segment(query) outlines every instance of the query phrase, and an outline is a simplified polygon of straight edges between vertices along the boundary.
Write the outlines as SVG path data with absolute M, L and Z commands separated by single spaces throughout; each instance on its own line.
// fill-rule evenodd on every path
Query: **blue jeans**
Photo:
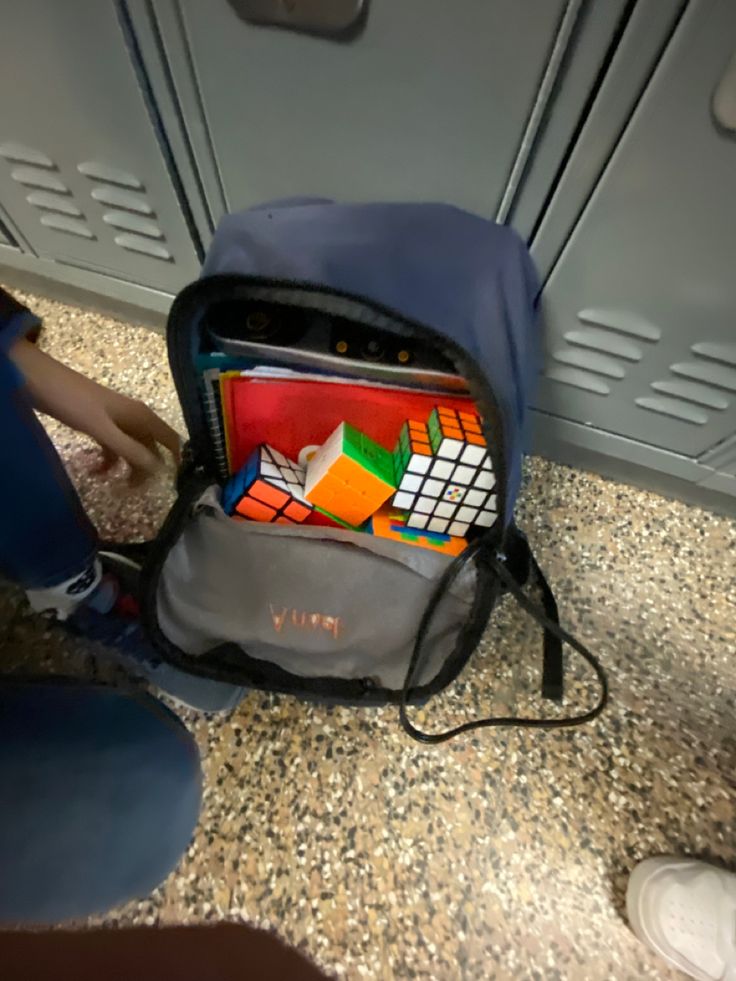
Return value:
M 50 924 L 103 912 L 130 899 L 144 897 L 169 874 L 188 845 L 198 818 L 201 794 L 201 774 L 197 745 L 178 718 L 147 694 L 129 694 L 76 681 L 23 682 L 0 679 L 0 925 Z
M 33 315 L 0 289 L 0 578 L 6 578 L 27 589 L 42 589 L 58 585 L 85 573 L 96 553 L 97 535 L 50 440 L 35 415 L 22 377 L 8 354 L 12 342 L 40 323 Z M 228 711 L 236 706 L 245 692 L 238 686 L 191 675 L 163 662 L 142 635 L 127 647 L 127 664 L 180 701 L 204 711 Z M 109 644 L 109 634 L 118 628 L 112 622 L 97 639 Z
M 21 375 L 7 355 L 7 347 L 0 342 L 0 464 L 3 472 L 0 478 L 0 575 L 26 588 L 44 588 L 58 584 L 85 570 L 94 558 L 97 536 L 51 442 L 33 412 Z M 0 341 L 7 337 L 0 324 Z

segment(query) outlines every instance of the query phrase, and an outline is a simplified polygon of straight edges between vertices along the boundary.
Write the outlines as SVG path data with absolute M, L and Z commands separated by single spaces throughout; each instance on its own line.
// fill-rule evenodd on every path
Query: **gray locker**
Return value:
M 727 74 L 736 43 L 736 5 L 730 0 L 699 0 L 690 4 L 597 187 L 543 290 L 549 348 L 536 406 L 546 414 L 650 447 L 652 466 L 667 468 L 666 456 L 698 462 L 689 479 L 707 481 L 714 469 L 727 474 L 736 454 L 732 437 L 736 430 L 736 194 L 736 135 L 715 118 L 714 97 L 718 91 L 728 104 Z M 719 491 L 736 493 L 736 481 L 717 481 Z
M 539 106 L 540 86 L 549 96 L 554 79 L 547 67 L 563 59 L 558 42 L 567 40 L 581 3 L 562 0 L 465 0 L 459 5 L 440 0 L 371 0 L 360 29 L 347 39 L 338 40 L 254 24 L 235 13 L 235 3 L 156 0 L 153 8 L 213 216 L 286 195 L 319 195 L 340 199 L 445 200 L 490 217 L 496 214 L 524 139 L 531 138 L 526 126 Z
M 0 87 L 0 200 L 32 252 L 39 257 L 173 293 L 198 273 L 198 261 L 190 233 L 145 102 L 113 0 L 28 0 L 20 5 L 6 0 L 2 21 L 3 53 L 3 83 Z

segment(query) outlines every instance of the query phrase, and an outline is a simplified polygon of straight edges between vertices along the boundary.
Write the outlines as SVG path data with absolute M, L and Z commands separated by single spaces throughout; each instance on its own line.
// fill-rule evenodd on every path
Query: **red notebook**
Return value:
M 227 434 L 229 467 L 232 473 L 240 468 L 254 448 L 261 443 L 267 443 L 295 461 L 305 446 L 322 444 L 342 421 L 348 422 L 388 449 L 394 449 L 403 422 L 410 418 L 425 420 L 438 403 L 464 411 L 473 404 L 470 397 L 436 393 L 428 394 L 400 389 L 326 381 L 257 378 L 250 376 L 222 378 L 222 408 Z

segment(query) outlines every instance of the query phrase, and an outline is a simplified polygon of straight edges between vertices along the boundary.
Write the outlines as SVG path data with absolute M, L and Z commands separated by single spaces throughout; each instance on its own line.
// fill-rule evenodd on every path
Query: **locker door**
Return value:
M 736 135 L 717 120 L 714 105 L 736 47 L 736 4 L 731 0 L 697 0 L 690 5 L 544 290 L 549 352 L 537 404 L 544 411 L 695 459 L 736 430 L 736 149 Z
M 256 25 L 241 17 L 227 0 L 182 0 L 174 16 L 166 0 L 159 0 L 154 7 L 185 112 L 203 173 L 216 161 L 219 207 L 234 210 L 284 196 L 315 195 L 346 200 L 446 200 L 492 218 L 501 199 L 568 2 L 561 0 L 370 0 L 361 30 L 340 40 Z
M 110 0 L 25 0 L 8 8 L 1 22 L 3 83 L 0 87 L 0 200 L 34 251 L 43 257 L 173 293 L 198 273 L 197 256 L 154 131 L 117 18 L 116 5 Z

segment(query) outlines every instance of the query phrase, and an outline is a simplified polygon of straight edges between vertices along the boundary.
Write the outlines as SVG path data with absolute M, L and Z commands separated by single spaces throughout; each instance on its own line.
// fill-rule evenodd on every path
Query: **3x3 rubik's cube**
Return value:
M 456 552 L 457 546 L 447 546 L 451 539 L 462 539 L 472 527 L 490 527 L 496 519 L 495 475 L 477 414 L 437 406 L 426 422 L 409 420 L 403 426 L 393 454 L 348 423 L 341 423 L 304 468 L 273 448 L 262 443 L 223 490 L 224 511 L 247 519 L 277 523 L 301 523 L 306 521 L 361 527 L 372 515 L 371 533 Z M 390 507 L 376 514 L 392 498 Z
M 257 521 L 272 523 L 303 523 L 312 511 L 312 505 L 304 498 L 305 473 L 304 469 L 270 446 L 263 444 L 255 449 L 245 464 L 227 483 L 223 491 L 222 505 L 226 513 Z

